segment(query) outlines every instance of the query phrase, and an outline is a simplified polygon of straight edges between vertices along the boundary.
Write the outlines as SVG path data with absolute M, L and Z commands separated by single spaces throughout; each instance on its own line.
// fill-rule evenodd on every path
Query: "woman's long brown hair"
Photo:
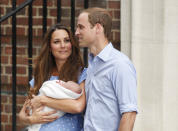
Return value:
M 78 80 L 79 73 L 82 71 L 84 66 L 81 58 L 79 45 L 72 33 L 68 28 L 62 25 L 58 24 L 56 24 L 49 29 L 45 36 L 39 56 L 36 59 L 36 63 L 34 71 L 34 82 L 35 80 L 34 88 L 31 88 L 29 92 L 29 98 L 31 98 L 33 94 L 36 95 L 37 95 L 41 86 L 44 81 L 49 80 L 50 77 L 55 69 L 57 69 L 54 56 L 52 54 L 50 50 L 50 45 L 51 37 L 54 31 L 61 29 L 66 31 L 68 34 L 71 41 L 72 48 L 72 52 L 71 54 L 66 61 L 59 72 L 59 79 L 65 81 L 73 81 L 77 82 Z

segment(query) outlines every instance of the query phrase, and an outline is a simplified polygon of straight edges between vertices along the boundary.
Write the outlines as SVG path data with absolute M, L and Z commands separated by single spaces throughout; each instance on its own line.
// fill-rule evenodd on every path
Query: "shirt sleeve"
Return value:
M 84 68 L 80 75 L 78 80 L 78 84 L 79 84 L 85 80 L 86 80 L 87 74 L 87 68 Z
M 118 100 L 118 102 L 120 109 L 120 113 L 123 114 L 125 112 L 131 112 L 135 111 L 138 112 L 137 105 L 137 87 L 136 72 L 134 67 L 132 63 L 120 63 L 116 66 L 115 67 L 113 73 L 113 84 L 116 96 Z

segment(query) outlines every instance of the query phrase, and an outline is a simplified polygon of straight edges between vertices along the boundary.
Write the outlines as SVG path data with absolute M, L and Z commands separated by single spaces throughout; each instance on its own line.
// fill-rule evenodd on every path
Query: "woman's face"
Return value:
M 68 34 L 65 30 L 61 29 L 59 29 L 57 30 L 52 33 L 50 45 L 51 49 L 51 51 L 56 61 L 66 61 L 69 56 L 71 55 L 72 51 L 71 49 L 72 45 Z

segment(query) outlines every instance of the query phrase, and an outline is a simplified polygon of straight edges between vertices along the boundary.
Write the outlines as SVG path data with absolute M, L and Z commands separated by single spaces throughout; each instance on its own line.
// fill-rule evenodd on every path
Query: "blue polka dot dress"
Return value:
M 43 124 L 42 125 L 40 129 L 40 131 L 81 131 L 83 127 L 83 116 L 80 112 L 80 114 L 74 114 L 66 113 L 65 115 L 52 122 Z M 79 77 L 78 83 L 80 83 L 84 80 L 86 79 L 86 73 L 87 69 L 85 68 Z M 50 80 L 55 80 L 60 79 L 56 76 L 52 76 L 51 75 Z M 34 80 L 33 78 L 30 82 L 30 84 L 33 88 L 34 84 Z
M 41 126 L 40 131 L 80 131 L 82 129 L 83 125 L 83 118 L 81 114 L 72 114 L 66 113 L 63 117 L 59 118 L 56 120 L 52 122 L 44 124 Z

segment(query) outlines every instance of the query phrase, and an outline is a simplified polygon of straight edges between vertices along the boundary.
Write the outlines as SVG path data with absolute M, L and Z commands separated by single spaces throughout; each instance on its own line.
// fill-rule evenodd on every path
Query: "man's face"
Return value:
M 94 26 L 93 28 L 92 25 L 89 23 L 88 18 L 88 13 L 84 13 L 86 12 L 82 13 L 81 13 L 78 18 L 77 24 L 77 28 L 75 33 L 79 40 L 79 45 L 82 47 L 90 47 L 94 41 L 95 40 L 96 40 L 95 38 L 96 34 Z

